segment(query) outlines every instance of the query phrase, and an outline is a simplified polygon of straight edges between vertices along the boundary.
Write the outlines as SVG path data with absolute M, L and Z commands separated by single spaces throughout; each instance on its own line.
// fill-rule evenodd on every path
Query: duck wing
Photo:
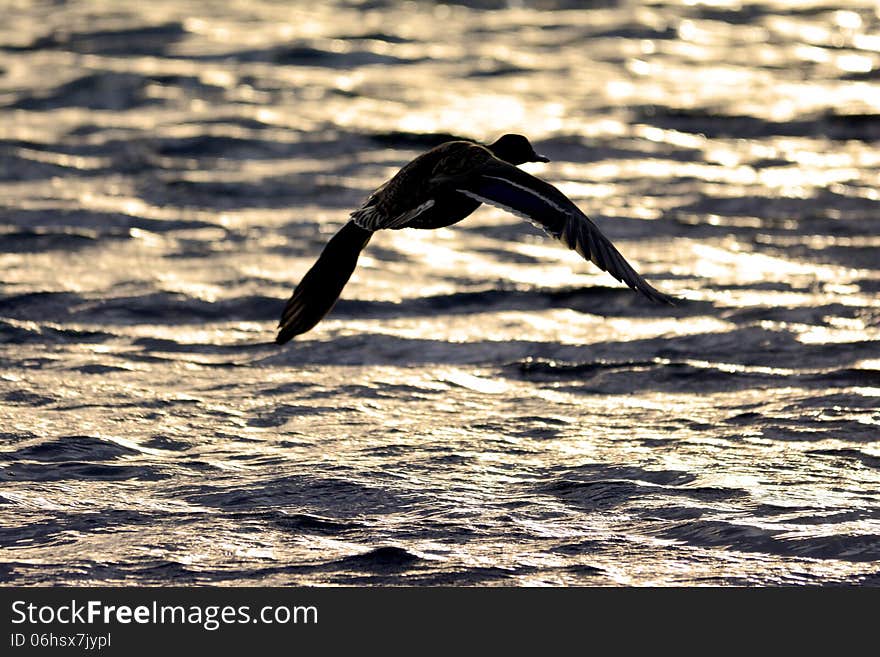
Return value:
M 435 199 L 430 199 L 414 207 L 402 208 L 390 208 L 394 214 L 387 213 L 387 207 L 384 212 L 380 206 L 373 204 L 367 204 L 351 213 L 351 220 L 361 228 L 373 232 L 383 229 L 399 229 L 405 227 L 429 210 L 435 205 Z
M 356 266 L 361 252 L 366 246 L 373 233 L 363 229 L 351 221 L 338 231 L 325 247 L 317 261 L 305 275 L 284 307 L 279 323 L 279 329 L 276 339 L 276 344 L 283 344 L 295 336 L 307 332 L 332 310 Z
M 457 192 L 479 201 L 498 207 L 538 225 L 551 235 L 612 276 L 653 301 L 674 304 L 673 298 L 657 290 L 635 271 L 613 244 L 587 216 L 567 197 L 555 187 L 505 162 L 495 160 L 486 166 L 449 182 Z

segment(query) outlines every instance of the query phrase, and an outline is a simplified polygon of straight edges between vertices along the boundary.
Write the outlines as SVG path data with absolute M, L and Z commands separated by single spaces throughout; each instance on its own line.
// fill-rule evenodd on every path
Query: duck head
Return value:
M 505 134 L 490 145 L 488 145 L 488 149 L 498 158 L 514 165 L 522 164 L 528 162 L 549 162 L 549 159 L 536 153 L 533 147 L 527 138 L 518 134 Z

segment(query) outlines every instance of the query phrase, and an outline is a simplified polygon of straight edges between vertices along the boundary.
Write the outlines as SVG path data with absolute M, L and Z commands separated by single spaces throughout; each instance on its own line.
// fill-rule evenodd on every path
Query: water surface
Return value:
M 880 584 L 880 257 L 880 16 L 872 2 L 650 3 L 619 2 L 427 3 L 148 2 L 13 2 L 0 31 L 0 578 L 8 584 L 772 585 L 787 584 Z M 454 135 L 488 142 L 508 130 L 527 134 L 552 163 L 525 168 L 555 184 L 587 211 L 650 281 L 683 301 L 673 308 L 649 303 L 517 218 L 487 207 L 450 229 L 377 233 L 331 317 L 284 348 L 271 343 L 283 302 L 352 208 L 414 155 Z

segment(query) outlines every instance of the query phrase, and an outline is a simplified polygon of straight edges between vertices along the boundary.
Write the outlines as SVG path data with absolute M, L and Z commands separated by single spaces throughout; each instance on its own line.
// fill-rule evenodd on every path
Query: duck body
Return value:
M 317 261 L 301 281 L 288 301 L 281 316 L 276 343 L 281 344 L 313 328 L 333 307 L 356 266 L 359 255 L 376 230 L 405 228 L 434 229 L 449 226 L 462 221 L 483 203 L 489 203 L 535 223 L 582 256 L 652 300 L 671 303 L 671 298 L 650 286 L 629 264 L 592 221 L 555 187 L 519 169 L 516 165 L 528 162 L 548 162 L 547 158 L 537 154 L 524 136 L 508 134 L 487 146 L 467 141 L 446 142 L 415 158 L 369 196 L 365 203 L 351 214 L 351 218 L 329 242 Z
M 434 229 L 451 226 L 465 219 L 477 209 L 482 203 L 453 191 L 447 197 L 437 198 L 434 205 L 412 219 L 405 227 L 419 229 Z
M 413 228 L 431 229 L 448 226 L 461 221 L 478 208 L 481 202 L 462 194 L 450 186 L 447 180 L 449 176 L 462 175 L 496 158 L 489 149 L 478 144 L 465 141 L 451 141 L 443 144 L 419 156 L 406 165 L 393 177 L 373 193 L 362 206 L 351 214 L 352 221 L 366 230 Z

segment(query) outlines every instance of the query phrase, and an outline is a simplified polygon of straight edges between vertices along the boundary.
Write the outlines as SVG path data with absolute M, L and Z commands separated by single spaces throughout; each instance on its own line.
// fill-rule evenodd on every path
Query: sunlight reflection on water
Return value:
M 880 185 L 880 15 L 874 3 L 604 3 L 587 10 L 562 1 L 482 10 L 481 3 L 210 3 L 161 0 L 137 7 L 90 0 L 62 5 L 21 2 L 0 27 L 0 172 L 2 297 L 0 301 L 0 492 L 4 580 L 15 584 L 303 584 L 634 585 L 879 583 L 880 538 L 878 189 Z M 448 229 L 375 234 L 334 312 L 312 331 L 282 349 L 271 343 L 283 300 L 351 210 L 404 163 L 449 134 L 486 141 L 508 131 L 526 133 L 552 162 L 524 167 L 573 198 L 652 282 L 682 300 L 674 307 L 652 305 L 517 218 L 489 208 Z

